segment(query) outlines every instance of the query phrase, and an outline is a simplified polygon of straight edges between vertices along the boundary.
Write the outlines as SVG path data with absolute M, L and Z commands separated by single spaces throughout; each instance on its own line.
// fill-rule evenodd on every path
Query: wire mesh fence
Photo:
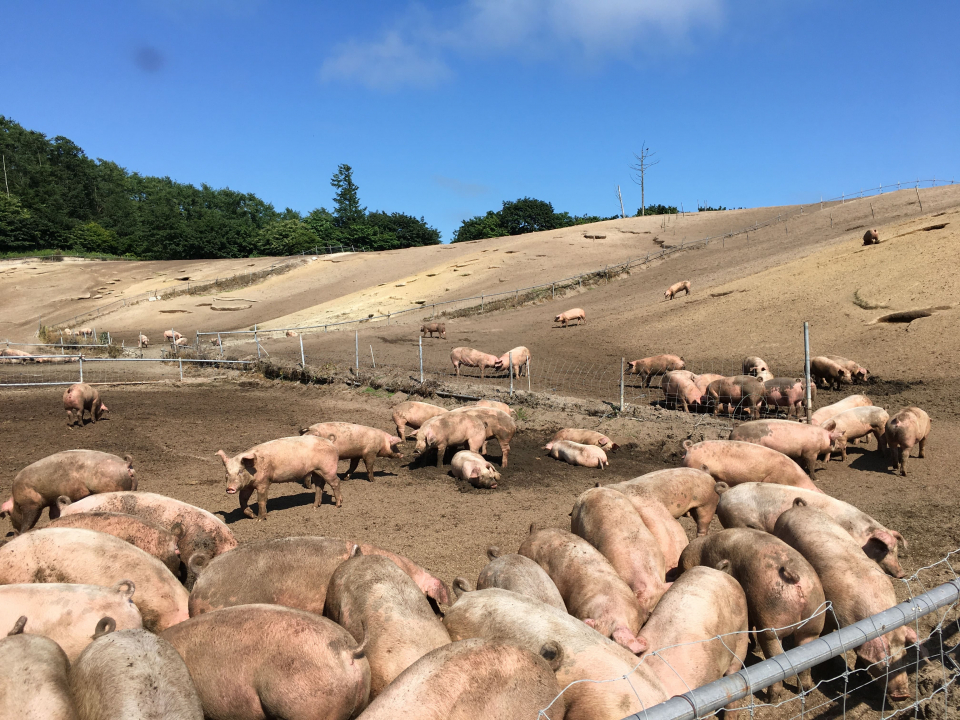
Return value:
M 249 369 L 256 365 L 252 361 L 197 358 L 164 353 L 162 357 L 138 358 L 134 357 L 112 358 L 92 358 L 81 355 L 35 355 L 12 357 L 0 357 L 0 387 L 48 386 L 69 385 L 80 382 L 91 384 L 105 384 L 144 383 L 178 381 L 198 377 L 204 377 L 203 372 L 212 368 Z

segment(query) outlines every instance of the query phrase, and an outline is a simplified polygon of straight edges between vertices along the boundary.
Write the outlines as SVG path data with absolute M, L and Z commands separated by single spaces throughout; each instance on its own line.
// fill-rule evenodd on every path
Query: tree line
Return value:
M 361 205 L 351 166 L 341 163 L 330 181 L 335 192 L 332 210 L 320 207 L 304 215 L 290 208 L 280 211 L 254 194 L 176 182 L 170 178 L 141 175 L 108 160 L 88 158 L 77 144 L 62 135 L 50 139 L 0 115 L 0 147 L 5 173 L 0 191 L 0 253 L 29 253 L 44 251 L 99 253 L 143 259 L 185 259 L 247 257 L 257 255 L 290 255 L 332 245 L 352 245 L 358 249 L 383 250 L 440 243 L 440 233 L 423 219 L 397 212 L 369 211 Z

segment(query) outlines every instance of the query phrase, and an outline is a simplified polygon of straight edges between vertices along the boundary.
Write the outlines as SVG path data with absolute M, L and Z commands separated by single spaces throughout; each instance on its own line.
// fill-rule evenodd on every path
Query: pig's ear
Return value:
M 225 465 L 226 465 L 228 459 L 226 455 L 222 449 L 217 451 L 216 455 L 220 457 Z
M 240 456 L 240 460 L 241 462 L 247 470 L 254 469 L 257 461 L 256 454 L 252 452 L 248 452 Z
M 875 530 L 871 536 L 870 541 L 876 540 L 886 546 L 889 550 L 894 551 L 897 547 L 897 539 L 889 532 L 882 530 Z
M 896 538 L 898 542 L 903 543 L 904 549 L 908 549 L 908 544 L 906 539 L 897 531 L 892 530 L 890 532 L 892 536 Z
M 183 538 L 186 530 L 183 524 L 178 521 L 173 524 L 170 529 L 171 533 L 179 540 Z

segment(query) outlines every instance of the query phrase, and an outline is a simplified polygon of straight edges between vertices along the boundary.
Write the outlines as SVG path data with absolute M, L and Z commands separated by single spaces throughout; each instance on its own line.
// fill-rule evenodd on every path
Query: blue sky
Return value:
M 620 183 L 628 213 L 636 212 L 641 198 L 628 167 L 643 141 L 657 152 L 659 163 L 648 175 L 647 203 L 751 206 L 801 202 L 910 178 L 951 177 L 960 169 L 960 2 L 732 2 L 728 0 L 449 0 L 445 2 L 268 2 L 257 0 L 167 0 L 83 3 L 38 1 L 6 4 L 0 82 L 0 113 L 47 135 L 66 135 L 92 156 L 114 160 L 130 170 L 256 193 L 279 208 L 331 207 L 330 178 L 339 162 L 352 164 L 365 206 L 423 216 L 448 239 L 460 220 L 525 195 L 543 199 L 574 214 L 615 214 Z

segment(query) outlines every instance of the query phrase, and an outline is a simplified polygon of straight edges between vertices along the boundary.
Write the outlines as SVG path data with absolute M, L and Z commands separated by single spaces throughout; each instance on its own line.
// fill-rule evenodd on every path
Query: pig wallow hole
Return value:
M 938 306 L 936 307 L 896 312 L 879 317 L 875 322 L 884 323 L 909 323 L 917 319 L 931 316 L 938 311 L 949 310 L 952 306 Z

